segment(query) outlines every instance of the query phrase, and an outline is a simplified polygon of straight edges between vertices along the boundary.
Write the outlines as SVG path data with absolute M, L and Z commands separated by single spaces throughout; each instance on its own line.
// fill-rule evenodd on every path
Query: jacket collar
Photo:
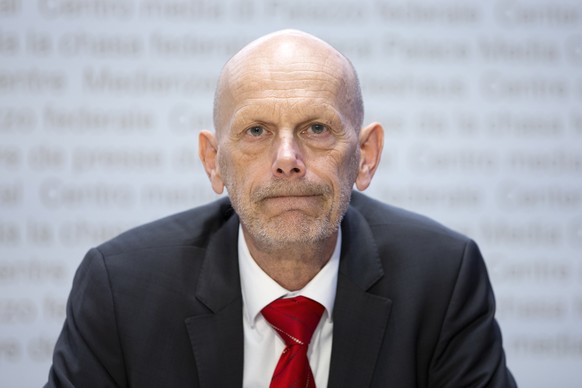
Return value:
M 392 300 L 370 293 L 372 286 L 383 277 L 384 271 L 370 226 L 358 210 L 350 206 L 342 224 L 343 240 L 334 316 L 333 340 L 329 382 L 329 386 L 371 386 L 376 362 L 389 319 Z
M 237 242 L 238 228 L 238 219 L 237 215 L 232 215 L 220 229 L 210 238 L 200 274 L 195 297 L 209 310 L 207 312 L 187 318 L 185 321 L 195 358 L 201 387 L 241 387 L 243 374 L 243 354 L 242 298 L 238 265 Z

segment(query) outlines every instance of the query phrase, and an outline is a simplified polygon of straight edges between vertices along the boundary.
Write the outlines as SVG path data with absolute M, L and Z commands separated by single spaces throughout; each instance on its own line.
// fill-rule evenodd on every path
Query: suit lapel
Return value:
M 391 309 L 391 300 L 367 292 L 383 275 L 383 270 L 369 225 L 358 211 L 350 207 L 342 223 L 342 249 L 336 298 L 333 314 L 334 320 L 333 341 L 329 382 L 329 386 L 370 387 L 379 350 L 383 339 Z
M 237 249 L 238 221 L 237 216 L 231 216 L 219 231 L 210 240 L 202 268 L 196 293 L 196 298 L 208 308 L 208 312 L 187 318 L 185 321 L 196 361 L 201 387 L 242 387 L 243 365 L 243 347 L 242 302 Z

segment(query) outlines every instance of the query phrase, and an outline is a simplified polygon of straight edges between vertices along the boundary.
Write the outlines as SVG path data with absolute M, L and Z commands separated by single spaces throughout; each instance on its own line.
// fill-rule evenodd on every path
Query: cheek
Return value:
M 220 168 L 221 174 L 226 187 L 230 195 L 234 195 L 239 198 L 245 197 L 245 193 L 249 193 L 255 180 L 256 173 L 257 169 L 253 162 L 240 158 L 235 155 L 229 154 L 231 155 L 219 158 Z
M 229 182 L 236 179 L 245 174 L 245 169 L 249 169 L 249 163 L 248 158 L 241 156 L 239 152 L 234 151 L 229 147 L 224 147 L 219 154 L 219 166 L 221 174 L 225 180 L 225 181 Z
M 359 156 L 357 147 L 349 146 L 344 149 L 334 151 L 330 153 L 328 163 L 330 171 L 334 171 L 338 178 L 342 180 L 348 177 L 353 177 L 357 173 L 357 169 L 359 160 Z
M 240 174 L 237 169 L 230 157 L 226 156 L 219 157 L 219 162 L 220 174 L 227 190 L 230 195 L 237 195 L 237 193 L 240 189 L 240 185 L 237 178 Z
M 218 165 L 219 173 L 226 185 L 226 183 L 228 183 L 230 175 L 230 170 L 228 166 L 230 166 L 230 161 L 227 157 L 225 153 L 220 150 L 218 153 Z
M 326 184 L 332 188 L 335 197 L 341 196 L 343 191 L 350 190 L 354 183 L 357 175 L 358 158 L 355 154 L 347 155 L 340 153 L 336 153 L 333 155 L 328 155 L 307 167 L 308 172 L 316 176 L 319 181 Z

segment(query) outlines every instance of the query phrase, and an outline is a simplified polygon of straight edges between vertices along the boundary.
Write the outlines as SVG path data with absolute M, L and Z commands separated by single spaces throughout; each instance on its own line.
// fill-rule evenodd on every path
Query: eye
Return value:
M 254 137 L 258 137 L 264 134 L 265 131 L 263 127 L 259 126 L 256 126 L 249 128 L 247 131 L 248 134 Z
M 327 127 L 324 125 L 319 123 L 315 123 L 311 125 L 309 129 L 313 134 L 321 134 L 327 131 Z

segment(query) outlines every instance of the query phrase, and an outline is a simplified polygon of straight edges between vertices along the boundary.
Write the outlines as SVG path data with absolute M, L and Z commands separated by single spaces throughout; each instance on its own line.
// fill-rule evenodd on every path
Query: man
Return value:
M 363 107 L 357 75 L 349 61 L 325 42 L 302 32 L 285 30 L 262 37 L 242 49 L 224 67 L 217 87 L 214 110 L 215 134 L 204 130 L 200 135 L 200 156 L 215 193 L 228 192 L 228 198 L 134 229 L 88 252 L 77 273 L 68 304 L 66 321 L 56 346 L 48 387 L 259 387 L 296 385 L 310 387 L 512 387 L 516 385 L 506 367 L 499 329 L 494 318 L 494 300 L 483 261 L 474 242 L 428 219 L 372 200 L 351 190 L 354 184 L 360 190 L 367 189 L 379 163 L 383 142 L 383 129 L 377 122 L 363 127 Z M 305 338 L 282 327 L 286 320 L 312 326 Z

